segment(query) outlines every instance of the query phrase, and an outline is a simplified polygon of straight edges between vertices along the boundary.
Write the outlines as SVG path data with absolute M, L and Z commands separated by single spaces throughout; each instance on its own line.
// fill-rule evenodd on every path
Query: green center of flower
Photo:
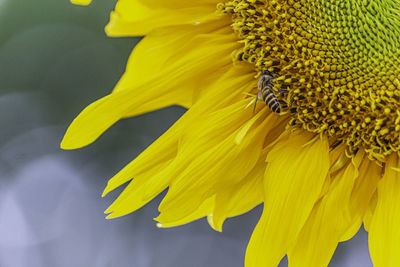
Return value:
M 290 124 L 300 126 L 309 131 L 328 134 L 336 142 L 343 142 L 347 144 L 347 151 L 350 156 L 362 148 L 367 152 L 370 157 L 382 161 L 392 152 L 400 150 L 400 84 L 399 80 L 400 70 L 400 2 L 393 0 L 362 1 L 361 0 L 232 0 L 217 6 L 221 11 L 232 16 L 232 27 L 239 37 L 243 47 L 235 53 L 235 60 L 248 62 L 254 64 L 256 71 L 261 74 L 264 70 L 274 71 L 274 93 L 280 101 L 286 102 L 286 110 L 292 117 Z

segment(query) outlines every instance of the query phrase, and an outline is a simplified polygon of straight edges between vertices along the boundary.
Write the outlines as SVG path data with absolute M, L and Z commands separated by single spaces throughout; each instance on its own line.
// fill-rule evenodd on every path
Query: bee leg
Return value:
M 261 96 L 261 92 L 258 92 L 257 96 L 256 97 L 253 109 L 253 113 L 255 113 L 256 105 L 258 101 L 258 100 Z
M 287 103 L 283 100 L 278 100 L 282 108 L 287 108 L 288 107 Z

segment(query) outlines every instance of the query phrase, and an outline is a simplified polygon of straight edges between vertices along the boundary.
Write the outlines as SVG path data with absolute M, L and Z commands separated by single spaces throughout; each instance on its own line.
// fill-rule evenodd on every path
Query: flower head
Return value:
M 146 36 L 133 51 L 125 73 L 112 93 L 89 106 L 76 118 L 67 131 L 61 146 L 66 149 L 82 147 L 94 141 L 109 127 L 120 119 L 175 104 L 187 107 L 188 111 L 163 135 L 109 181 L 104 194 L 129 181 L 128 185 L 117 199 L 107 210 L 108 218 L 118 217 L 137 210 L 168 187 L 168 192 L 160 206 L 159 227 L 169 227 L 179 225 L 207 216 L 210 225 L 220 232 L 225 219 L 248 211 L 260 203 L 264 203 L 264 211 L 254 231 L 246 252 L 246 266 L 276 266 L 284 255 L 288 254 L 289 266 L 327 266 L 338 243 L 352 237 L 363 223 L 369 234 L 370 250 L 375 266 L 400 266 L 400 175 L 399 162 L 400 104 L 399 59 L 400 2 L 393 0 L 360 1 L 280 0 L 195 0 L 191 1 L 171 0 L 119 0 L 106 31 L 110 36 Z M 257 92 L 260 98 L 254 110 L 250 107 Z

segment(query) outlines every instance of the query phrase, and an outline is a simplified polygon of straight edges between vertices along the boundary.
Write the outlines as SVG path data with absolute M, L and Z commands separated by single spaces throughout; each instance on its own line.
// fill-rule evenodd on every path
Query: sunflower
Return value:
M 160 215 L 156 219 L 161 227 L 177 226 L 204 217 L 215 230 L 221 231 L 223 223 L 227 218 L 243 214 L 263 202 L 263 213 L 252 235 L 246 252 L 245 267 L 276 266 L 286 254 L 290 266 L 327 266 L 339 242 L 350 239 L 363 224 L 369 235 L 370 253 L 375 266 L 400 266 L 400 170 L 399 166 L 400 100 L 400 0 L 363 0 L 190 0 L 119 0 L 105 31 L 110 36 L 145 36 L 133 51 L 124 74 L 112 93 L 91 104 L 72 122 L 61 144 L 63 149 L 73 149 L 85 146 L 97 139 L 104 131 L 120 119 L 137 115 L 171 105 L 180 105 L 189 109 L 171 128 L 108 182 L 104 195 L 127 182 L 126 188 L 107 210 L 108 218 L 115 218 L 137 210 L 167 188 L 168 192 L 159 206 Z M 75 0 L 79 4 L 87 4 L 91 1 Z M 255 101 L 257 93 L 261 99 Z

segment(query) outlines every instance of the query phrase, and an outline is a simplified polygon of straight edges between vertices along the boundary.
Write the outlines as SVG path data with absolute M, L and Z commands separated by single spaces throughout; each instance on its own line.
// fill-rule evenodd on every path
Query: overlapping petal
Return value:
M 168 66 L 156 73 L 151 73 L 146 75 L 141 79 L 137 77 L 138 83 L 127 89 L 120 89 L 90 105 L 74 120 L 68 129 L 61 145 L 63 149 L 72 149 L 84 146 L 94 141 L 107 129 L 117 121 L 122 118 L 147 112 L 162 107 L 180 103 L 189 103 L 188 97 L 194 97 L 201 92 L 194 92 L 194 89 L 202 85 L 196 82 L 198 75 L 203 75 L 208 72 L 213 71 L 221 76 L 223 73 L 219 71 L 227 71 L 230 66 L 230 52 L 238 44 L 232 43 L 234 37 L 221 34 L 213 35 L 198 35 L 187 41 L 182 47 L 186 47 L 190 53 L 182 53 L 181 57 L 168 61 Z M 206 47 L 211 44 L 215 49 L 211 51 Z M 149 69 L 143 62 L 142 66 L 147 70 Z M 160 64 L 166 64 L 161 57 Z M 130 83 L 124 81 L 123 84 Z M 139 63 L 144 61 L 137 60 Z M 211 66 L 210 61 L 214 63 Z M 124 86 L 120 84 L 120 88 Z
M 168 186 L 174 176 L 170 172 L 175 172 L 179 169 L 175 169 L 173 163 L 177 161 L 178 145 L 182 137 L 184 128 L 189 128 L 194 122 L 201 121 L 201 119 L 216 110 L 223 109 L 228 106 L 233 102 L 246 97 L 241 92 L 235 89 L 242 88 L 249 83 L 249 79 L 248 75 L 244 75 L 248 70 L 247 65 L 240 68 L 233 68 L 221 77 L 212 85 L 212 89 L 219 88 L 223 90 L 210 90 L 162 136 L 133 161 L 110 180 L 104 193 L 105 194 L 133 178 L 134 179 L 106 212 L 114 212 L 109 218 L 124 215 L 137 209 L 149 201 Z M 198 148 L 198 153 L 208 149 L 208 146 Z M 225 93 L 227 95 L 222 101 L 219 96 Z M 160 170 L 155 174 L 154 169 Z M 166 168 L 159 169 L 161 165 Z M 209 134 L 214 133 L 209 130 Z
M 213 212 L 209 219 L 210 224 L 216 231 L 222 231 L 222 225 L 226 218 L 236 216 L 245 213 L 263 201 L 263 175 L 265 171 L 265 163 L 262 156 L 261 156 L 258 163 L 254 167 L 243 180 L 236 184 L 233 184 L 218 192 L 216 196 Z
M 245 267 L 269 266 L 273 267 L 277 266 L 281 259 L 294 244 L 316 201 L 317 201 L 329 169 L 329 146 L 326 138 L 320 139 L 317 135 L 316 139 L 312 140 L 313 136 L 300 131 L 295 131 L 287 134 L 278 142 L 268 154 L 267 159 L 267 166 L 264 178 L 264 208 L 262 216 L 254 231 L 247 249 Z
M 288 259 L 292 267 L 322 266 L 327 266 L 342 236 L 351 226 L 353 222 L 350 212 L 343 203 L 349 203 L 354 183 L 359 174 L 358 168 L 365 154 L 360 152 L 349 164 L 333 176 L 333 180 L 329 187 L 328 191 L 322 199 L 317 203 L 300 233 L 295 246 L 288 252 Z
M 252 114 L 251 108 L 246 109 L 249 100 L 245 99 L 244 100 L 213 114 L 209 118 L 205 118 L 200 122 L 195 122 L 203 125 L 198 132 L 195 125 L 186 129 L 190 129 L 189 138 L 182 137 L 182 149 L 179 151 L 174 163 L 166 172 L 168 176 L 176 177 L 170 187 L 167 195 L 164 199 L 159 208 L 162 214 L 156 219 L 163 223 L 188 214 L 198 207 L 204 200 L 221 189 L 226 186 L 226 183 L 234 184 L 239 182 L 252 170 L 259 158 L 261 152 L 266 130 L 269 120 L 264 119 L 267 113 L 265 109 L 259 112 L 258 120 L 249 131 L 245 139 L 239 145 L 235 141 L 236 135 L 240 131 L 240 127 L 251 118 Z M 197 138 L 192 138 L 196 133 L 200 134 L 206 132 L 206 128 L 211 128 L 212 135 L 197 135 Z M 223 127 L 228 124 L 222 122 L 230 121 L 230 127 Z M 192 148 L 200 153 L 194 156 Z
M 361 225 L 363 220 L 367 213 L 371 202 L 376 191 L 377 185 L 381 177 L 382 168 L 377 162 L 364 159 L 359 168 L 359 175 L 354 185 L 348 205 L 349 211 L 350 216 L 352 216 L 353 224 L 348 230 L 341 238 L 341 242 L 349 239 L 357 232 Z
M 212 20 L 218 23 L 218 16 L 215 11 L 217 1 L 153 1 L 131 0 L 119 0 L 114 11 L 111 14 L 110 22 L 106 27 L 106 33 L 110 36 L 142 36 L 148 34 L 154 29 L 170 26 L 179 25 L 198 25 Z M 230 23 L 226 20 L 226 26 Z

